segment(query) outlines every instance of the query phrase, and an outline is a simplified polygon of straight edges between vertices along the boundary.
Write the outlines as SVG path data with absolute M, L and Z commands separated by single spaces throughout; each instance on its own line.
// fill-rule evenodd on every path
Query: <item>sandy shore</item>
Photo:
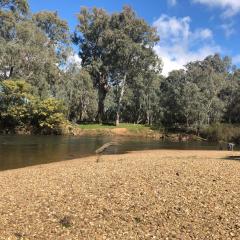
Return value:
M 123 155 L 102 156 L 99 162 L 93 157 L 26 168 L 22 169 L 0 172 L 0 239 L 42 239 L 46 240 L 99 239 L 222 239 L 240 239 L 240 160 L 227 159 L 233 154 L 228 152 L 206 151 L 182 151 L 158 150 L 154 151 L 136 152 Z M 235 157 L 240 154 L 235 152 Z

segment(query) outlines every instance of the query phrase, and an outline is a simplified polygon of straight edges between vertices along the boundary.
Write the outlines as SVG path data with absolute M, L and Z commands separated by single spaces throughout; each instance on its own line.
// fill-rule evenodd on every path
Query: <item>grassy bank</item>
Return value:
M 100 124 L 88 124 L 72 125 L 72 132 L 70 132 L 74 135 L 103 135 L 114 136 L 137 137 L 142 137 L 158 139 L 173 141 L 195 141 L 195 140 L 199 141 L 203 140 L 202 138 L 190 133 L 167 131 L 162 128 L 160 128 L 153 126 L 142 125 L 140 124 L 121 123 L 119 126 Z
M 97 136 L 101 135 L 108 136 L 114 136 L 137 137 L 142 137 L 174 141 L 202 141 L 207 140 L 213 142 L 222 142 L 226 143 L 229 142 L 233 142 L 240 145 L 240 125 L 232 124 L 215 124 L 203 127 L 200 131 L 198 136 L 196 135 L 196 131 L 180 128 L 176 129 L 172 128 L 170 129 L 162 127 L 162 128 L 155 126 L 149 126 L 140 124 L 122 123 L 118 126 L 113 125 L 109 124 L 98 124 L 94 123 L 82 124 L 73 124 L 69 122 L 66 122 L 60 126 L 57 132 L 51 134 L 64 135 L 90 135 Z M 8 132 L 3 129 L 0 132 L 0 134 L 13 134 L 20 135 L 43 134 L 45 133 L 37 132 L 30 128 L 19 128 L 12 132 Z
M 78 125 L 79 128 L 83 130 L 104 130 L 120 128 L 124 128 L 130 131 L 135 132 L 147 131 L 151 128 L 145 125 L 138 124 L 124 123 L 120 123 L 119 126 L 103 124 L 84 124 Z
M 58 240 L 63 239 L 224 239 L 238 239 L 240 227 L 240 186 L 239 174 L 240 170 L 239 157 L 240 153 L 236 151 L 234 158 L 229 152 L 205 151 L 182 151 L 159 150 L 138 152 L 121 155 L 102 156 L 97 163 L 95 157 L 31 167 L 22 169 L 0 172 L 0 234 L 0 239 L 23 239 L 27 240 L 40 239 Z
M 118 126 L 102 124 L 86 124 L 74 125 L 75 130 L 76 134 L 97 135 L 106 135 L 131 136 L 135 136 L 150 137 L 159 138 L 163 135 L 162 134 L 161 132 L 156 130 L 152 130 L 151 127 L 145 125 L 137 124 L 122 123 Z

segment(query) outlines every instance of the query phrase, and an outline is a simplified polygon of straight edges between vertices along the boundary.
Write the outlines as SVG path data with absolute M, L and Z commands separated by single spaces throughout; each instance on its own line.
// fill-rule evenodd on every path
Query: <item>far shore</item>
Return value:
M 195 141 L 205 141 L 207 140 L 193 133 L 179 132 L 167 132 L 162 129 L 156 129 L 149 126 L 138 124 L 121 123 L 119 126 L 110 125 L 92 124 L 71 124 L 62 126 L 62 130 L 54 135 L 71 136 L 106 136 L 129 137 L 137 137 L 153 139 L 160 140 L 166 140 L 174 142 Z M 24 129 L 18 129 L 17 131 L 13 132 L 4 131 L 0 132 L 0 135 L 43 135 L 39 133 L 37 134 L 23 128 Z
M 240 231 L 240 152 L 188 150 L 150 150 L 117 155 L 103 155 L 97 160 L 97 155 L 85 158 L 0 172 L 0 240 L 9 239 L 129 239 L 237 239 Z
M 119 126 L 110 125 L 88 124 L 76 125 L 72 125 L 67 133 L 68 134 L 79 136 L 83 135 L 102 136 L 100 135 L 108 136 L 131 137 L 139 137 L 163 140 L 174 141 L 174 142 L 179 141 L 207 141 L 203 138 L 194 134 L 182 132 L 166 132 L 165 130 L 152 127 L 140 124 L 121 123 Z

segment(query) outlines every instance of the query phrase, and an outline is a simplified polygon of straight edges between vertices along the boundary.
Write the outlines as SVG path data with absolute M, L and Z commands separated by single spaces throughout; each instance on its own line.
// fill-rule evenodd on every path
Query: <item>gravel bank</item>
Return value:
M 240 239 L 240 160 L 233 160 L 225 159 L 232 154 L 228 152 L 206 151 L 184 151 L 159 150 L 151 151 L 135 152 L 123 155 L 102 156 L 97 163 L 95 157 L 37 166 L 22 169 L 0 172 L 0 239 L 42 239 L 46 240 L 99 239 L 221 239 Z

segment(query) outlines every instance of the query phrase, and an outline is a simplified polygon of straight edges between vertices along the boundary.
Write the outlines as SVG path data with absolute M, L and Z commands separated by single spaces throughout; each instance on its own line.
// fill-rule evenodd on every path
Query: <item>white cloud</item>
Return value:
M 223 30 L 224 32 L 226 37 L 230 37 L 232 35 L 236 32 L 234 28 L 234 23 L 232 22 L 228 23 L 225 23 L 220 26 Z
M 215 44 L 213 40 L 213 34 L 211 30 L 207 28 L 192 30 L 190 26 L 191 21 L 190 17 L 177 18 L 175 17 L 170 17 L 166 15 L 162 15 L 159 19 L 154 22 L 153 25 L 157 30 L 160 37 L 160 42 L 155 48 L 158 55 L 162 58 L 164 66 L 163 69 L 163 74 L 167 76 L 170 71 L 177 69 L 181 69 L 190 61 L 202 60 L 207 56 L 221 51 L 220 47 Z
M 213 37 L 212 31 L 209 29 L 201 29 L 195 33 L 197 33 L 199 35 L 197 36 L 203 39 L 208 39 Z
M 223 17 L 231 17 L 235 15 L 240 12 L 240 0 L 191 0 L 195 3 L 199 3 L 204 4 L 211 7 L 219 7 L 223 9 L 224 10 L 223 15 Z
M 237 55 L 232 58 L 232 62 L 235 64 L 240 64 L 240 54 L 238 55 Z
M 175 6 L 177 4 L 177 0 L 168 0 L 168 4 L 171 6 Z

